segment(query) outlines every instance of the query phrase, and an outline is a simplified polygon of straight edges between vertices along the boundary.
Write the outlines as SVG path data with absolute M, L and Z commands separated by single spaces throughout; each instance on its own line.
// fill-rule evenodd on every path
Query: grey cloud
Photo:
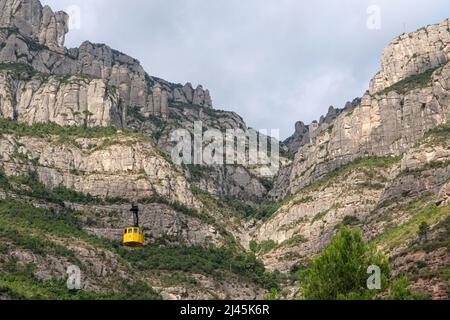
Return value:
M 81 7 L 81 30 L 71 30 L 67 40 L 68 46 L 77 46 L 84 40 L 105 43 L 140 60 L 149 73 L 173 82 L 201 84 L 210 89 L 217 108 L 235 111 L 242 115 L 249 125 L 258 129 L 280 128 L 282 137 L 286 137 L 292 133 L 296 121 L 310 122 L 326 112 L 330 104 L 340 108 L 349 100 L 362 95 L 367 88 L 369 80 L 379 69 L 379 60 L 382 50 L 392 38 L 406 31 L 413 31 L 424 25 L 439 22 L 449 16 L 448 0 L 346 0 L 340 1 L 324 0 L 306 1 L 284 0 L 153 0 L 149 1 L 133 0 L 129 1 L 111 0 L 47 0 L 43 2 L 58 10 L 64 10 L 72 4 Z M 370 30 L 365 26 L 368 16 L 366 11 L 369 5 L 378 5 L 381 9 L 381 30 Z

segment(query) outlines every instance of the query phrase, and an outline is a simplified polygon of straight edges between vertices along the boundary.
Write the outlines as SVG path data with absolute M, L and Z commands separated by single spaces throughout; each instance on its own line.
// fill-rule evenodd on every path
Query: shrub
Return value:
M 0 254 L 4 254 L 8 252 L 8 246 L 4 243 L 0 243 Z
M 7 274 L 0 274 L 0 292 L 3 292 L 12 299 L 17 300 L 139 300 L 160 300 L 161 296 L 146 284 L 140 281 L 137 281 L 129 284 L 125 282 L 122 288 L 122 292 L 119 294 L 111 292 L 105 292 L 103 293 L 83 290 L 77 291 L 68 291 L 64 280 L 40 280 L 35 278 L 24 270 L 17 270 L 13 273 Z
M 403 158 L 400 156 L 388 155 L 390 156 L 378 157 L 366 157 L 358 158 L 344 165 L 337 168 L 329 173 L 318 180 L 305 187 L 302 191 L 306 192 L 310 190 L 315 190 L 321 187 L 325 186 L 329 186 L 330 184 L 335 182 L 337 178 L 341 177 L 346 174 L 354 171 L 358 169 L 363 169 L 367 172 L 372 173 L 374 168 L 387 168 L 396 164 Z M 370 187 L 377 188 L 381 188 L 381 185 L 376 184 Z
M 425 294 L 418 294 L 412 293 L 410 289 L 410 285 L 409 281 L 407 277 L 401 276 L 403 277 L 398 278 L 392 282 L 391 286 L 390 286 L 388 299 L 391 300 L 425 300 L 429 299 L 429 296 Z
M 63 186 L 59 186 L 55 188 L 50 189 L 40 182 L 36 172 L 32 172 L 28 175 L 7 177 L 0 168 L 0 185 L 3 189 L 12 191 L 20 195 L 32 197 L 40 199 L 63 206 L 65 201 L 86 204 L 117 204 L 130 202 L 128 200 L 119 197 L 109 198 L 110 197 L 104 199 L 87 194 L 81 193 L 67 188 Z
M 266 295 L 265 295 L 263 299 L 267 301 L 274 301 L 281 300 L 281 298 L 279 294 L 277 289 L 273 289 Z
M 266 221 L 270 219 L 282 206 L 288 203 L 292 200 L 293 196 L 289 195 L 284 198 L 284 199 L 274 202 L 268 202 L 264 203 L 256 210 L 255 211 L 252 217 L 261 220 Z
M 358 218 L 354 216 L 346 215 L 348 216 L 345 216 L 342 223 L 346 226 L 354 226 L 358 224 L 360 222 Z
M 430 228 L 428 224 L 424 221 L 420 224 L 419 228 L 418 235 L 420 239 L 426 239 L 428 235 Z
M 275 241 L 271 240 L 266 240 L 259 243 L 254 240 L 253 239 L 250 243 L 250 250 L 256 254 L 264 254 L 269 252 L 274 249 L 278 247 L 278 245 Z
M 280 247 L 292 247 L 307 242 L 307 239 L 302 235 L 298 235 L 294 236 L 289 239 L 288 239 L 280 244 Z
M 273 180 L 272 180 L 268 178 L 259 178 L 259 179 L 261 183 L 267 191 L 271 191 L 273 189 L 274 185 L 274 184 Z
M 26 64 L 16 63 L 1 63 L 0 66 L 0 72 L 9 72 L 13 74 L 15 78 L 19 79 L 23 79 L 25 80 L 30 79 L 33 75 L 37 74 L 36 73 L 32 67 Z

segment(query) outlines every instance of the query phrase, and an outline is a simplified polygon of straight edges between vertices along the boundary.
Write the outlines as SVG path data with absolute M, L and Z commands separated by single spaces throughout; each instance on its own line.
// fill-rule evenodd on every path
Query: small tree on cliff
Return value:
M 381 291 L 371 290 L 367 289 L 367 281 L 370 275 L 366 272 L 370 266 L 374 265 L 379 267 L 381 271 L 381 277 L 382 291 L 386 288 L 390 271 L 387 257 L 377 251 L 373 244 L 366 244 L 362 238 L 360 229 L 351 229 L 342 225 L 340 231 L 323 253 L 314 260 L 310 268 L 304 271 L 301 275 L 301 283 L 305 299 L 312 300 L 360 299 L 369 299 Z
M 418 234 L 419 238 L 421 241 L 428 240 L 428 236 L 430 229 L 429 225 L 425 222 L 422 222 L 419 227 L 419 231 Z

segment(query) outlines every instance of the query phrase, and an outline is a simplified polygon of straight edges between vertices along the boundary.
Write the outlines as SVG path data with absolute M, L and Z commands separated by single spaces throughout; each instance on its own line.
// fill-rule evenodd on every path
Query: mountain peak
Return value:
M 443 65 L 450 60 L 450 19 L 446 19 L 440 23 L 428 26 L 411 33 L 404 34 L 396 38 L 384 49 L 381 61 L 381 70 L 372 80 L 370 84 L 370 94 L 374 94 L 383 90 L 396 83 L 409 77 Z

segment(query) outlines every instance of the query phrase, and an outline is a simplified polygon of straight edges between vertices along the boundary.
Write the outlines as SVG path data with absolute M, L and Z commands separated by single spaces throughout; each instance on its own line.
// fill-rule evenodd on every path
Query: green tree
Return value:
M 253 240 L 251 240 L 249 244 L 250 249 L 253 253 L 257 253 L 258 249 L 258 245 L 257 241 Z
M 381 272 L 380 276 L 382 290 L 386 289 L 390 271 L 387 256 L 377 252 L 374 244 L 365 244 L 360 229 L 351 229 L 345 226 L 341 226 L 340 230 L 329 246 L 313 261 L 310 267 L 301 273 L 301 280 L 304 298 L 310 300 L 362 299 L 369 299 L 380 291 L 374 290 L 367 289 L 367 281 L 370 275 L 367 272 L 369 266 L 374 265 L 378 266 Z
M 427 240 L 429 231 L 430 229 L 429 225 L 425 222 L 422 222 L 419 227 L 419 230 L 418 235 L 421 240 Z
M 416 293 L 412 293 L 410 287 L 410 283 L 407 277 L 403 276 L 393 281 L 390 287 L 388 299 L 391 300 L 426 300 L 430 299 L 429 295 L 425 294 Z

